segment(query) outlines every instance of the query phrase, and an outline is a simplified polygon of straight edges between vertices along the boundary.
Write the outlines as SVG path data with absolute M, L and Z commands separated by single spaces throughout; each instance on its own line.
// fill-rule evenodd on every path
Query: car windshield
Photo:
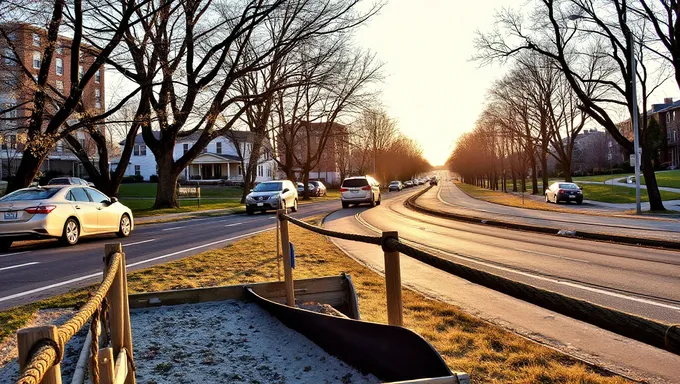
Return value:
M 580 188 L 575 184 L 567 183 L 563 183 L 565 184 L 559 184 L 559 188 L 564 189 L 570 189 L 575 190 Z
M 24 189 L 16 191 L 5 196 L 0 199 L 1 202 L 11 201 L 34 200 L 39 200 L 48 199 L 55 195 L 59 190 L 59 188 L 37 189 Z
M 256 192 L 269 192 L 280 191 L 284 188 L 282 188 L 283 183 L 281 182 L 264 182 L 266 183 L 261 183 L 256 186 L 253 191 Z
M 352 187 L 362 187 L 368 185 L 368 181 L 366 179 L 360 178 L 358 179 L 348 179 L 344 180 L 342 186 L 351 188 Z
M 399 183 L 399 181 L 393 181 L 389 184 L 392 185 L 398 185 Z
M 67 185 L 71 184 L 70 180 L 67 178 L 57 178 L 50 180 L 48 183 L 48 185 Z

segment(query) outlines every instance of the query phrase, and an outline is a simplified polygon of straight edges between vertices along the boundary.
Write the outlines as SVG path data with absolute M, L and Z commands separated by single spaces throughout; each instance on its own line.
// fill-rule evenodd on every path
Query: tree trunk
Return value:
M 538 194 L 538 188 L 537 167 L 537 163 L 534 155 L 532 154 L 530 157 L 531 166 L 532 172 L 532 194 Z
M 33 151 L 24 151 L 14 178 L 8 184 L 6 194 L 22 188 L 28 187 L 35 178 L 39 172 L 42 164 L 48 153 L 36 156 Z
M 158 165 L 158 178 L 156 198 L 153 208 L 155 209 L 172 208 L 179 208 L 179 202 L 177 194 L 177 184 L 179 175 L 182 171 L 175 168 L 172 151 L 169 152 L 164 152 L 161 156 L 155 157 Z
M 311 200 L 310 193 L 310 192 L 307 186 L 309 182 L 309 175 L 310 171 L 307 169 L 303 169 L 302 179 L 303 187 L 303 200 Z
M 549 185 L 548 175 L 547 168 L 547 148 L 542 148 L 541 162 L 542 174 L 542 180 L 543 192 L 544 192 L 548 189 Z
M 641 157 L 642 167 L 642 172 L 644 176 L 650 205 L 650 211 L 665 211 L 655 175 L 652 160 L 645 150 L 643 149 Z
M 570 182 L 572 182 L 572 175 L 571 168 L 572 164 L 571 163 L 571 159 L 562 159 L 561 165 L 563 174 L 565 181 Z

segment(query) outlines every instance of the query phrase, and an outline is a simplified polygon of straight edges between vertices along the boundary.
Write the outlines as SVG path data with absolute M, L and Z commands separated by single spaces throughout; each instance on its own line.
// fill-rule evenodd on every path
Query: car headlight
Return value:
M 246 197 L 246 202 L 254 202 L 254 200 L 252 196 L 248 195 Z

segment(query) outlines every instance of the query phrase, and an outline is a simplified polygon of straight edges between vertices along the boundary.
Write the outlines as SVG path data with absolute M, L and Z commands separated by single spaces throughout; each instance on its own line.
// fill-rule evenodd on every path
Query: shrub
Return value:
M 153 183 L 157 183 L 158 181 L 158 176 L 156 175 L 152 175 L 149 177 L 149 181 Z
M 123 183 L 138 183 L 144 181 L 144 180 L 143 176 L 139 175 L 131 175 L 123 177 L 122 182 Z

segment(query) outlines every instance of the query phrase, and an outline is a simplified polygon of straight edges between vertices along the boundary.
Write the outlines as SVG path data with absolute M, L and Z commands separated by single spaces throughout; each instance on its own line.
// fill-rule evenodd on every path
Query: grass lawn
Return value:
M 671 170 L 673 171 L 656 172 L 656 179 L 659 186 L 665 187 L 680 188 L 680 170 Z M 640 180 L 644 185 L 644 177 Z
M 626 383 L 625 379 L 597 371 L 574 359 L 467 314 L 455 306 L 427 298 L 405 288 L 403 296 L 405 326 L 420 334 L 438 350 L 452 369 L 462 370 L 471 374 L 474 381 L 479 383 L 496 382 L 534 383 L 563 382 L 600 383 Z M 270 231 L 216 250 L 134 272 L 128 275 L 130 292 L 140 292 L 269 281 L 277 280 L 277 264 L 275 254 L 275 233 Z M 295 278 L 306 278 L 349 273 L 355 283 L 362 319 L 386 324 L 384 279 L 369 269 L 357 263 L 338 250 L 327 238 L 291 225 L 290 236 L 296 247 L 297 268 L 293 271 Z M 87 297 L 87 288 L 51 299 L 0 312 L 0 339 L 12 336 L 16 330 L 28 321 L 38 308 L 69 307 L 83 304 Z
M 615 179 L 624 178 L 633 175 L 630 173 L 622 173 L 618 174 L 608 174 L 589 176 L 577 176 L 573 177 L 574 182 L 583 181 L 604 182 L 611 179 Z M 558 179 L 554 180 L 558 182 Z
M 601 184 L 582 184 L 585 199 L 613 203 L 636 203 L 636 192 L 634 188 Z M 664 191 L 660 191 L 662 199 L 663 201 L 680 199 L 680 194 Z M 648 201 L 647 191 L 643 189 L 641 191 L 641 201 L 646 202 Z

